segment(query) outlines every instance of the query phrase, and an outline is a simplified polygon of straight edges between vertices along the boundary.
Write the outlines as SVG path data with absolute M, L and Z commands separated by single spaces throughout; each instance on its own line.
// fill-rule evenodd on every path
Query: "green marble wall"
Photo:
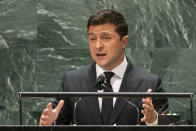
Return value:
M 128 57 L 132 60 L 134 64 L 151 72 L 158 75 L 162 78 L 165 90 L 169 92 L 192 92 L 196 94 L 195 86 L 196 82 L 196 15 L 196 0 L 95 0 L 4 0 L 0 0 L 0 102 L 0 125 L 15 125 L 19 124 L 18 100 L 18 91 L 57 91 L 60 87 L 62 77 L 65 72 L 93 62 L 89 54 L 86 24 L 88 19 L 91 14 L 102 9 L 110 8 L 122 12 L 126 18 L 129 25 L 129 33 L 130 39 L 126 52 Z M 40 113 L 48 101 L 53 99 L 27 99 L 23 101 L 23 124 L 38 124 L 39 117 Z M 170 109 L 174 112 L 181 114 L 184 119 L 189 119 L 189 101 L 186 99 L 170 99 Z M 194 97 L 194 116 L 196 116 L 196 97 Z M 193 122 L 196 124 L 196 117 Z

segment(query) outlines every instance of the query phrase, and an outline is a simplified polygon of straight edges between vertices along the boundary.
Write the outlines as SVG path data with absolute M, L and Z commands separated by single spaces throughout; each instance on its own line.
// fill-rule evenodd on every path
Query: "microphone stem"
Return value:
M 77 117 L 76 119 L 77 107 L 78 103 L 81 101 L 82 97 L 78 97 L 80 98 L 77 98 L 76 102 L 74 104 L 74 109 L 73 114 L 74 116 L 73 121 L 73 125 L 77 125 Z
M 128 102 L 130 104 L 136 108 L 137 112 L 137 125 L 140 125 L 139 118 L 139 110 L 137 106 L 133 103 L 127 99 L 125 97 L 124 100 Z

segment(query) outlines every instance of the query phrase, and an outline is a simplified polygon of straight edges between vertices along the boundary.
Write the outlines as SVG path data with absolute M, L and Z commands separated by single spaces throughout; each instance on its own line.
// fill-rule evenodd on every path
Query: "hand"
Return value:
M 154 109 L 152 102 L 152 98 L 151 97 L 147 97 L 147 98 L 142 99 L 143 105 L 142 106 L 144 110 L 141 110 L 141 112 L 144 116 L 145 117 L 141 118 L 141 122 L 144 122 L 149 123 L 149 124 L 154 122 L 157 118 L 157 114 L 155 110 Z M 148 91 L 146 92 L 151 93 L 152 91 L 152 89 L 148 89 Z
M 60 111 L 64 104 L 64 102 L 62 99 L 58 104 L 56 108 L 54 109 L 52 109 L 52 103 L 50 103 L 48 104 L 46 109 L 43 110 L 40 120 L 40 125 L 52 125 L 56 120 L 58 116 Z

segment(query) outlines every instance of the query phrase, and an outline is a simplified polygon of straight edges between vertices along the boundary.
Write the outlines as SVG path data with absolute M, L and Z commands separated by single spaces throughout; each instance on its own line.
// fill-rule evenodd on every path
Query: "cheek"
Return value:
M 94 50 L 93 49 L 92 45 L 90 43 L 89 46 L 90 51 Z
M 113 54 L 117 54 L 122 51 L 123 47 L 124 46 L 120 43 L 116 43 L 112 45 L 111 43 L 112 46 L 109 47 L 109 49 Z
M 91 46 L 88 48 L 90 49 L 90 53 L 92 57 L 95 56 L 95 52 L 93 47 Z

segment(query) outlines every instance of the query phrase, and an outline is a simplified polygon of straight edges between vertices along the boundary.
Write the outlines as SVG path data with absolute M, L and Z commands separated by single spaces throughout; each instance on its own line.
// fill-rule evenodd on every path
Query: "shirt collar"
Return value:
M 127 60 L 125 56 L 124 59 L 122 63 L 118 66 L 112 70 L 110 71 L 116 74 L 114 75 L 117 76 L 122 79 L 124 75 L 125 71 L 127 67 L 127 63 L 128 65 Z M 96 65 L 96 70 L 97 78 L 106 71 L 109 71 L 107 70 L 106 70 L 101 67 L 97 64 Z

